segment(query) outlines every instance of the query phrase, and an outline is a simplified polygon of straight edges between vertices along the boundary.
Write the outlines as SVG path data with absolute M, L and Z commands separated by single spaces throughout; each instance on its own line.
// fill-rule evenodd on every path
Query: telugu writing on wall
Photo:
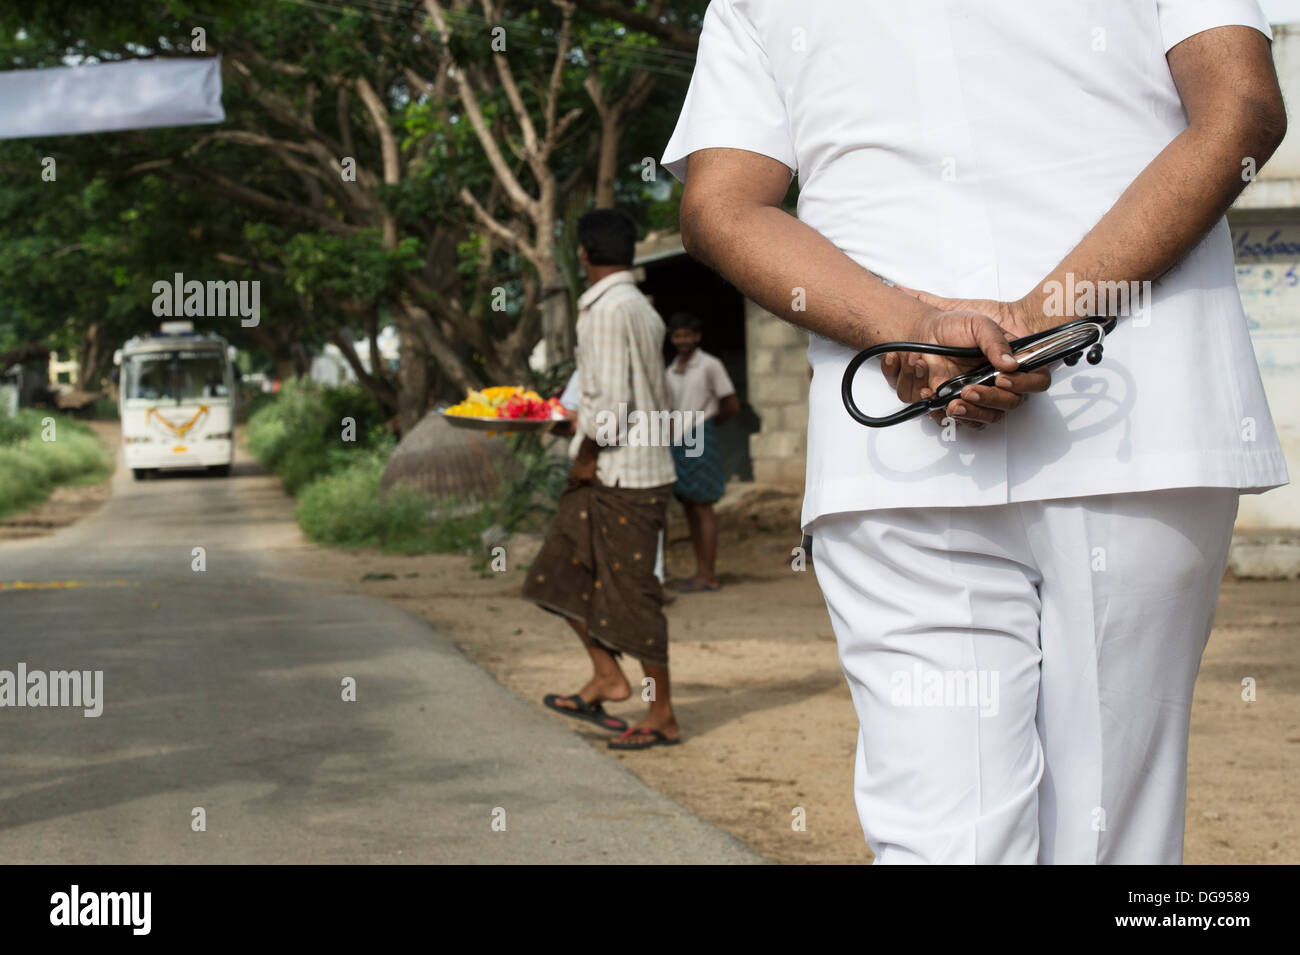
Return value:
M 1263 370 L 1300 367 L 1300 226 L 1270 224 L 1236 227 L 1232 232 L 1236 263 L 1236 279 L 1258 360 Z

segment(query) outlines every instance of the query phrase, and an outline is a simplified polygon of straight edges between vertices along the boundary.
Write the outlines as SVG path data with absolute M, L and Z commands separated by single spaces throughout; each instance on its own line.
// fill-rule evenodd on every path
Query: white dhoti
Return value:
M 892 509 L 824 515 L 813 523 L 815 570 L 825 596 L 860 724 L 855 780 L 856 803 L 867 840 L 880 863 L 1179 863 L 1183 845 L 1187 739 L 1193 686 L 1212 622 L 1239 496 L 1233 488 L 1191 488 L 980 507 Z

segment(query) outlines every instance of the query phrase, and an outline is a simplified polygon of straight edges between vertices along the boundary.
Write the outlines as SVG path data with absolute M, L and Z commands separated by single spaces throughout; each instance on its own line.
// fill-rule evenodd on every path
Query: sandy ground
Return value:
M 812 570 L 792 571 L 790 549 L 798 544 L 796 495 L 750 492 L 745 500 L 726 502 L 719 565 L 725 589 L 716 593 L 682 596 L 668 608 L 676 701 L 687 744 L 627 755 L 604 750 L 604 734 L 556 715 L 650 784 L 778 862 L 863 863 L 870 861 L 852 802 L 851 785 L 857 723 L 838 663 L 830 623 Z M 1219 615 L 1196 689 L 1190 755 L 1186 863 L 1290 863 L 1300 854 L 1300 814 L 1294 796 L 1300 775 L 1300 583 L 1224 580 Z M 548 692 L 572 692 L 585 681 L 584 657 L 566 624 L 519 599 L 520 568 L 498 573 L 477 570 L 466 556 L 395 557 L 367 551 L 326 551 L 300 544 L 303 573 L 325 576 L 400 605 L 432 622 L 507 687 L 531 701 Z M 685 524 L 679 520 L 671 528 L 667 570 L 685 576 L 694 568 Z M 1245 677 L 1256 681 L 1256 703 L 1241 700 Z M 641 707 L 627 702 L 609 709 L 631 720 Z M 806 832 L 791 826 L 797 807 L 806 811 Z
M 864 863 L 870 860 L 852 803 L 851 780 L 857 725 L 838 662 L 831 627 L 812 570 L 793 571 L 790 550 L 798 544 L 798 498 L 793 494 L 742 486 L 724 502 L 719 567 L 725 587 L 718 593 L 682 596 L 668 608 L 676 701 L 687 744 L 639 753 L 609 753 L 603 733 L 552 715 L 650 784 L 778 862 Z M 1218 617 L 1195 693 L 1189 764 L 1186 861 L 1190 863 L 1293 863 L 1300 854 L 1300 813 L 1295 798 L 1300 771 L 1300 583 L 1227 580 L 1223 583 Z M 465 555 L 392 556 L 373 551 L 327 550 L 287 535 L 276 549 L 306 577 L 334 580 L 343 587 L 386 599 L 429 621 L 510 690 L 533 702 L 548 692 L 573 692 L 586 678 L 584 657 L 567 625 L 518 598 L 522 569 L 537 546 L 534 539 L 510 543 L 505 573 L 475 569 L 480 559 Z M 92 488 L 78 488 L 4 523 L 40 534 L 98 506 Z M 669 530 L 668 574 L 687 575 L 693 566 L 685 524 L 678 519 Z M 632 720 L 641 706 L 626 702 L 609 709 Z M 1256 701 L 1242 701 L 1242 680 L 1254 680 Z M 806 831 L 791 827 L 796 808 L 806 813 Z

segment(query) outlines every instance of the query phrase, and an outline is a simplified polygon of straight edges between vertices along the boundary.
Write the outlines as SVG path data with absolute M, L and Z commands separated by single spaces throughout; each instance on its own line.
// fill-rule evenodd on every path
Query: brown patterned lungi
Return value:
M 647 664 L 666 666 L 668 658 L 667 622 L 662 610 L 663 590 L 654 572 L 660 532 L 666 525 L 666 506 L 672 485 L 646 489 L 611 487 L 596 483 L 568 486 L 559 499 L 556 518 L 524 584 L 523 596 L 548 610 L 586 623 L 588 637 L 616 654 L 625 653 Z

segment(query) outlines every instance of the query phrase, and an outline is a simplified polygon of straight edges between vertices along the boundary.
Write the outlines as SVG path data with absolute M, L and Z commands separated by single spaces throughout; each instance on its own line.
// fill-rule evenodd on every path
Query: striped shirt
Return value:
M 673 483 L 676 477 L 668 440 L 650 421 L 660 421 L 669 408 L 663 362 L 664 323 L 647 298 L 637 289 L 632 271 L 626 270 L 611 274 L 592 285 L 578 300 L 577 361 L 579 380 L 579 417 L 574 449 L 586 436 L 602 446 L 597 459 L 597 478 L 603 485 L 630 488 L 649 488 Z M 647 425 L 637 428 L 638 418 Z

